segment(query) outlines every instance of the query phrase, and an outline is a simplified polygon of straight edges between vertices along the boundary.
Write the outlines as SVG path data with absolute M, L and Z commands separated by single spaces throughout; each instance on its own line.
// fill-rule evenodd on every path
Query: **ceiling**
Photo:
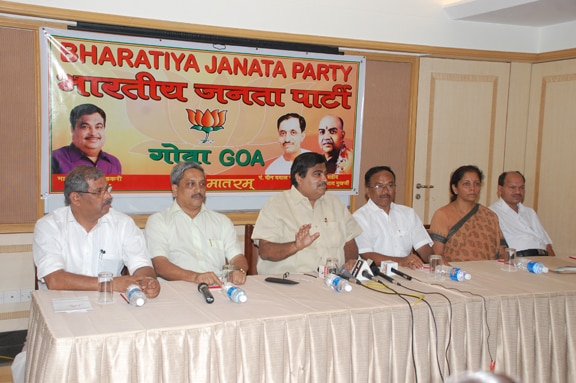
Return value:
M 463 0 L 444 6 L 444 10 L 452 19 L 457 20 L 526 26 L 537 27 L 544 27 L 574 21 L 576 21 L 576 0 Z

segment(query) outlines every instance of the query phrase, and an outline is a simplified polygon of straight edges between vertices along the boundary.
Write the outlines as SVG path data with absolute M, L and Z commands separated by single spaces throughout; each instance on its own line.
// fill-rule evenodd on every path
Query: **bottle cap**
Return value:
M 145 302 L 145 299 L 143 298 L 139 298 L 137 299 L 136 300 L 136 306 L 143 306 Z
M 348 283 L 344 285 L 344 289 L 343 290 L 347 292 L 353 291 L 352 290 L 352 286 Z
M 465 273 L 465 278 L 466 280 L 470 280 L 471 278 L 471 274 L 467 273 Z
M 549 272 L 549 268 L 545 266 L 542 268 L 542 272 L 545 273 Z
M 243 294 L 239 296 L 238 299 L 241 303 L 243 303 L 247 301 L 247 295 Z

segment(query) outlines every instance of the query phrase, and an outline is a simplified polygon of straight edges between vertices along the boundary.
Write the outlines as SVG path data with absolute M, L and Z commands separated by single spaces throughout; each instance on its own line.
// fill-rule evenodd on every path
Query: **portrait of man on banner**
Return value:
M 47 104 L 43 122 L 46 127 L 42 143 L 48 149 L 41 166 L 48 171 L 47 193 L 62 193 L 65 174 L 78 165 L 94 166 L 102 170 L 115 191 L 137 193 L 169 193 L 166 173 L 180 161 L 195 161 L 208 171 L 207 190 L 212 192 L 251 193 L 281 191 L 290 187 L 289 170 L 293 158 L 300 153 L 311 151 L 324 154 L 332 170 L 328 181 L 330 190 L 353 194 L 357 190 L 361 136 L 361 109 L 363 95 L 365 63 L 363 58 L 354 56 L 318 55 L 238 47 L 216 50 L 210 45 L 124 36 L 114 36 L 45 28 L 42 34 L 42 73 L 44 77 L 43 99 Z

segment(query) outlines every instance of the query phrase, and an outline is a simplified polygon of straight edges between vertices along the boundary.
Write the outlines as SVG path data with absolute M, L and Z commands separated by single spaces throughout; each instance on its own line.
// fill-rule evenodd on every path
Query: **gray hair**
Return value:
M 106 175 L 99 169 L 93 166 L 88 166 L 82 165 L 77 167 L 70 171 L 66 177 L 64 184 L 64 192 L 65 202 L 66 206 L 69 206 L 71 202 L 70 199 L 70 194 L 73 192 L 87 192 L 89 186 L 87 180 L 93 180 L 95 181 Z
M 171 172 L 171 184 L 178 185 L 183 177 L 185 171 L 191 169 L 195 169 L 200 170 L 205 177 L 205 172 L 201 165 L 192 161 L 187 162 L 180 162 L 174 166 Z

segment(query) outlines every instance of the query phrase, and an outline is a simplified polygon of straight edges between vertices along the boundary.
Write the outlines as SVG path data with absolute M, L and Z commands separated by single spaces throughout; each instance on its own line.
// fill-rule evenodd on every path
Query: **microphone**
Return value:
M 363 270 L 365 271 L 362 271 L 362 276 L 367 279 L 370 280 L 372 280 L 374 277 L 374 275 L 367 270 Z
M 365 280 L 369 280 L 372 278 L 368 278 L 364 276 L 364 271 L 368 271 L 371 275 L 370 270 L 370 265 L 373 261 L 369 259 L 366 260 L 362 259 L 358 259 L 355 264 L 351 272 L 352 276 L 358 280 L 362 281 Z
M 214 298 L 212 294 L 209 290 L 209 288 L 207 284 L 205 283 L 200 283 L 198 286 L 198 291 L 202 293 L 206 301 L 206 303 L 210 304 L 214 302 Z
M 411 280 L 412 278 L 412 277 L 400 271 L 395 268 L 391 268 L 391 271 L 396 274 L 408 280 Z
M 382 278 L 386 280 L 391 283 L 398 284 L 396 285 L 402 286 L 392 278 L 388 276 L 380 271 L 377 265 L 371 263 L 370 268 L 373 274 Z
M 355 283 L 360 285 L 362 284 L 361 281 L 358 280 L 343 266 L 340 270 L 338 274 L 341 277 L 351 282 L 351 283 Z

